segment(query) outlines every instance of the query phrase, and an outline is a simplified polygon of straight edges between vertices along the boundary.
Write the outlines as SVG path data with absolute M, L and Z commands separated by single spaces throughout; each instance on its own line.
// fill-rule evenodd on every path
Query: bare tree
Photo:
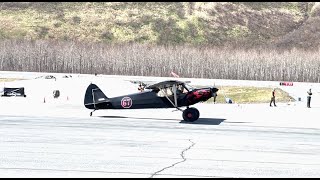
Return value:
M 0 42 L 0 70 L 9 71 L 53 72 L 64 73 L 104 74 L 121 75 L 148 76 L 170 76 L 171 70 L 183 77 L 200 78 L 252 80 L 277 81 L 290 81 L 319 82 L 320 62 L 318 59 L 320 51 L 307 51 L 298 49 L 294 49 L 280 52 L 275 49 L 239 49 L 224 47 L 194 46 L 178 46 L 139 44 L 115 44 L 93 43 L 70 41 L 60 41 L 38 40 L 33 41 L 21 40 L 4 40 Z

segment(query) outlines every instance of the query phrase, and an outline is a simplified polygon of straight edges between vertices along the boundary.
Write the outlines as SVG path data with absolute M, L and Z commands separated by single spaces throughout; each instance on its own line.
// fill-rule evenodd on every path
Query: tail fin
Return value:
M 104 94 L 98 86 L 94 84 L 90 84 L 87 88 L 84 99 L 84 104 L 86 108 L 91 109 L 100 109 L 102 106 L 103 108 L 102 104 L 110 102 L 108 97 Z

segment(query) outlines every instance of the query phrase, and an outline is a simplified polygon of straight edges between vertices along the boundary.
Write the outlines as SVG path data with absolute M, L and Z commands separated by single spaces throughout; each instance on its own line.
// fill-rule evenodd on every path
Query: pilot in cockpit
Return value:
M 187 91 L 184 87 L 183 85 L 178 85 L 177 88 L 177 94 L 182 93 L 187 93 Z

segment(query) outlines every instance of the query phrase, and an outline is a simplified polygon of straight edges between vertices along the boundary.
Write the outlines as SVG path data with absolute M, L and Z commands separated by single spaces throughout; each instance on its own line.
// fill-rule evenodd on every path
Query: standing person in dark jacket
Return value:
M 312 91 L 311 93 L 311 89 L 310 88 L 308 92 L 307 90 L 308 97 L 307 95 L 307 107 L 310 108 L 312 108 L 310 106 Z
M 275 89 L 273 89 L 272 94 L 272 95 L 270 103 L 270 107 L 272 107 L 272 101 L 273 103 L 276 108 L 275 99 Z
M 213 99 L 214 97 L 213 101 L 214 99 L 214 104 L 216 104 L 216 100 L 217 94 L 216 92 L 214 93 L 213 94 Z

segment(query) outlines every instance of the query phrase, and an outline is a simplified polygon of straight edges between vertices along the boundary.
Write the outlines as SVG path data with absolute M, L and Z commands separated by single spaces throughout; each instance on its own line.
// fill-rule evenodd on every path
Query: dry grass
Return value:
M 45 39 L 76 40 L 94 42 L 110 42 L 114 43 L 133 42 L 157 44 L 208 44 L 218 46 L 227 45 L 225 44 L 240 46 L 253 47 L 257 45 L 272 43 L 273 44 L 283 37 L 289 34 L 300 27 L 306 21 L 304 17 L 312 10 L 312 15 L 314 18 L 317 14 L 312 2 L 308 3 L 310 7 L 309 9 L 302 8 L 307 3 L 301 2 L 288 2 L 284 3 L 266 2 L 258 2 L 260 3 L 248 2 L 168 2 L 164 3 L 158 2 L 121 2 L 117 3 L 113 2 L 41 2 L 2 2 L 0 5 L 0 26 L 2 27 L 0 31 L 0 38 L 5 39 Z M 317 27 L 317 22 L 310 22 L 308 27 Z M 284 38 L 293 40 L 300 36 L 296 35 Z M 304 32 L 299 30 L 298 35 Z M 285 42 L 281 41 L 278 43 L 282 44 Z M 296 46 L 300 45 L 298 41 Z
M 230 98 L 235 103 L 241 103 L 239 104 L 248 103 L 269 103 L 271 99 L 272 92 L 273 88 L 252 87 L 227 86 L 222 86 L 224 87 L 218 87 L 219 89 L 217 99 L 216 98 L 217 103 L 226 103 L 225 98 L 226 97 Z M 279 102 L 287 102 L 294 101 L 294 99 L 286 92 L 278 88 L 276 88 L 276 103 Z M 213 98 L 212 98 L 207 102 L 209 103 L 213 103 Z
M 155 2 L 108 2 L 73 2 L 45 2 L 41 3 L 35 2 L 0 2 L 0 70 L 47 72 L 132 75 L 145 76 L 168 76 L 172 70 L 184 77 L 225 79 L 314 82 L 320 82 L 319 41 L 320 36 L 318 8 L 311 8 L 315 3 L 294 2 L 290 3 L 262 2 L 171 2 L 167 3 Z M 312 9 L 311 17 L 307 16 Z M 307 49 L 295 49 L 298 47 Z M 266 45 L 261 47 L 257 45 Z
M 13 78 L 0 78 L 0 82 L 8 82 L 20 80 L 24 80 L 25 79 Z

